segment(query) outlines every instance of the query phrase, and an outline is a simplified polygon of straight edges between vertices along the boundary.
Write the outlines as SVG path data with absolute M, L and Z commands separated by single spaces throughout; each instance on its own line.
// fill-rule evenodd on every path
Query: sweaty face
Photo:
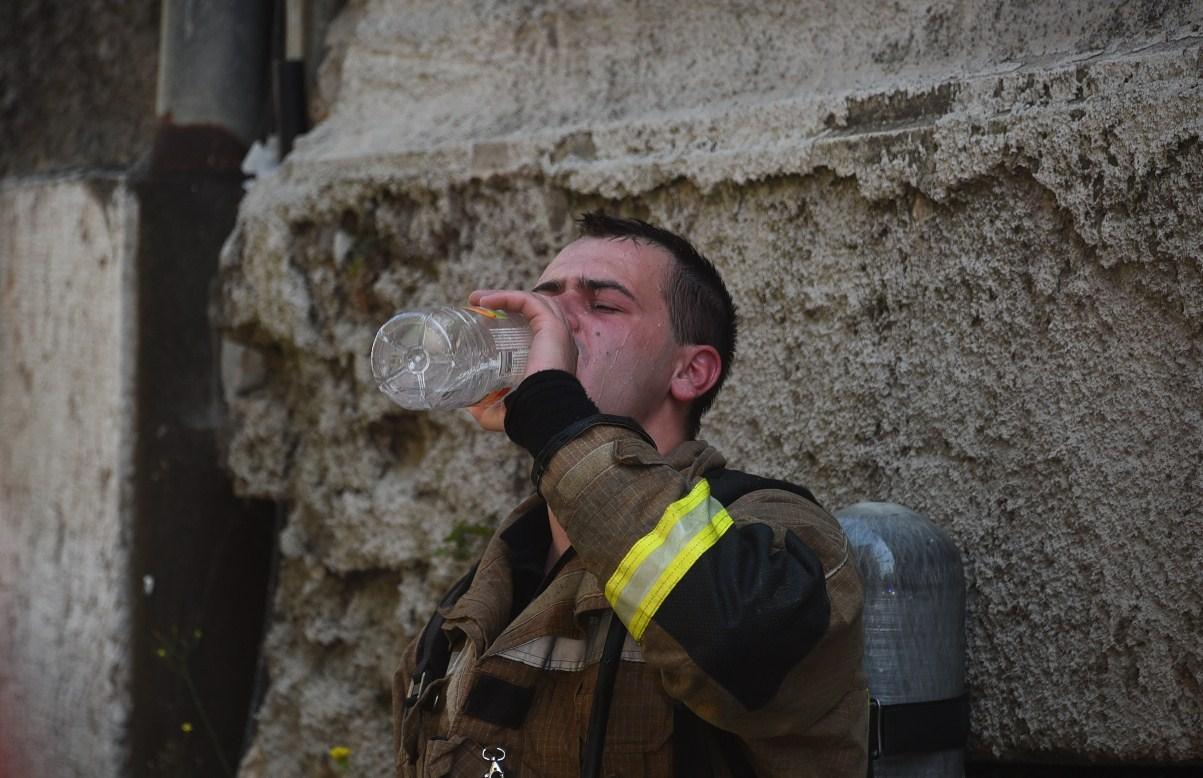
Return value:
M 657 413 L 662 413 L 669 398 L 669 387 L 678 352 L 673 336 L 664 292 L 673 258 L 659 247 L 625 239 L 583 238 L 567 246 L 544 271 L 534 291 L 554 299 L 566 315 L 579 351 L 577 375 L 589 395 L 603 413 L 629 416 L 646 426 Z

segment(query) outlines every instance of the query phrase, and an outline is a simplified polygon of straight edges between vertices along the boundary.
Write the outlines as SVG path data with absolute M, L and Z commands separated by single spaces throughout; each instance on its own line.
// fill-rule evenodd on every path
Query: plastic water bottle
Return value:
M 374 376 L 380 389 L 400 406 L 412 410 L 440 410 L 462 408 L 491 398 L 498 399 L 519 382 L 525 372 L 531 339 L 531 331 L 527 320 L 518 314 L 475 307 L 444 306 L 400 312 L 382 326 L 375 337 L 370 359 Z

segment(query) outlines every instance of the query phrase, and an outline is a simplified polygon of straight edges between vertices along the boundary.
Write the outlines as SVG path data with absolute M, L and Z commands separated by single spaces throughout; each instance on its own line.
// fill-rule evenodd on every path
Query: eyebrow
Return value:
M 605 290 L 613 290 L 623 295 L 632 301 L 637 302 L 636 298 L 632 292 L 622 284 L 616 281 L 605 279 L 595 279 L 582 277 L 577 280 L 578 284 L 591 292 L 595 293 Z M 547 280 L 533 287 L 532 292 L 554 295 L 562 293 L 567 286 L 563 280 Z

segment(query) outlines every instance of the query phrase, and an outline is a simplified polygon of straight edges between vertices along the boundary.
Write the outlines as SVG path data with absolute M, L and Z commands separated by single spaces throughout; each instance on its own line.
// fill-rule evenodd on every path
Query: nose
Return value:
M 580 320 L 581 302 L 570 292 L 556 296 L 554 303 L 560 310 L 571 333 L 575 334 L 579 332 L 581 325 Z
M 580 321 L 578 316 L 574 311 L 566 310 L 565 312 L 565 318 L 570 330 L 574 335 L 580 331 Z

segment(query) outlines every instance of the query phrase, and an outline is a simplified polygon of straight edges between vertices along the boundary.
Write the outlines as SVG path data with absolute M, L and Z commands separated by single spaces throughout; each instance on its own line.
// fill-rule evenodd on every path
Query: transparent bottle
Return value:
M 373 342 L 370 361 L 379 388 L 397 404 L 411 410 L 441 410 L 467 407 L 495 395 L 499 398 L 520 381 L 525 371 L 532 333 L 526 319 L 518 314 L 475 307 L 442 306 L 399 312 L 380 328 Z

